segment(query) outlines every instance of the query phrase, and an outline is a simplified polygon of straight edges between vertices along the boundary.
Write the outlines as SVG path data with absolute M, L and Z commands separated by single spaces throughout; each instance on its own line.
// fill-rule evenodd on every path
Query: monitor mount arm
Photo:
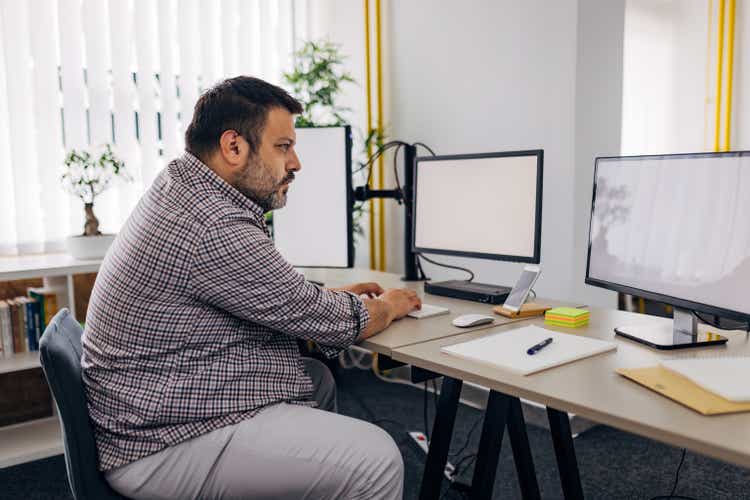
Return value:
M 404 183 L 401 189 L 385 190 L 371 190 L 368 185 L 359 186 L 354 189 L 353 200 L 362 202 L 373 199 L 394 199 L 404 206 L 404 275 L 401 280 L 408 281 L 417 281 L 425 278 L 420 278 L 419 266 L 417 255 L 412 249 L 413 231 L 413 198 L 414 174 L 416 154 L 416 145 L 404 145 L 404 172 L 405 176 Z

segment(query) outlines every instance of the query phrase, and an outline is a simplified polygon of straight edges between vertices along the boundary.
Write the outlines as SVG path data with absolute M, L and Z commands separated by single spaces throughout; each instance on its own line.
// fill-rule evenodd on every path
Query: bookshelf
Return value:
M 42 278 L 45 286 L 61 289 L 65 291 L 64 296 L 58 296 L 58 307 L 68 307 L 75 315 L 74 275 L 97 272 L 102 260 L 78 260 L 65 253 L 56 253 L 11 257 L 0 257 L 0 282 L 4 282 L 37 278 Z M 0 427 L 0 468 L 7 467 L 63 453 L 62 436 L 57 416 L 53 416 Z M 6 374 L 40 368 L 39 353 L 34 352 L 14 354 L 8 358 L 0 358 L 0 377 Z

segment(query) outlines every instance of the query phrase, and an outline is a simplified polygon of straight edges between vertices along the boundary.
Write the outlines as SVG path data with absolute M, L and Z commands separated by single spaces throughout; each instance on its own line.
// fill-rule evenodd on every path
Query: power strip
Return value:
M 417 431 L 410 431 L 409 434 L 413 441 L 427 454 L 429 449 L 429 442 L 426 437 L 424 433 Z M 444 473 L 445 477 L 450 481 L 453 482 L 455 478 L 454 476 L 455 468 L 450 462 L 446 462 Z

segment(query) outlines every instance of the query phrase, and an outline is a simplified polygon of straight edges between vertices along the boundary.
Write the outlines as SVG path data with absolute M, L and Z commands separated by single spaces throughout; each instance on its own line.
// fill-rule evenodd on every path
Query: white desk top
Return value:
M 699 348 L 677 351 L 660 351 L 614 335 L 613 327 L 628 324 L 663 322 L 671 320 L 625 312 L 592 309 L 590 324 L 583 328 L 571 329 L 546 326 L 539 317 L 530 322 L 553 330 L 578 334 L 617 342 L 617 350 L 581 360 L 532 375 L 524 376 L 487 365 L 481 365 L 440 352 L 440 347 L 511 329 L 513 324 L 394 349 L 392 355 L 395 360 L 491 388 L 500 392 L 538 402 L 556 409 L 575 413 L 589 419 L 677 446 L 686 447 L 703 454 L 750 468 L 750 413 L 713 416 L 704 416 L 633 382 L 615 373 L 615 368 L 653 366 L 660 358 L 680 356 L 704 356 L 716 354 L 750 355 L 750 338 L 743 332 L 723 332 L 729 339 L 727 346 Z

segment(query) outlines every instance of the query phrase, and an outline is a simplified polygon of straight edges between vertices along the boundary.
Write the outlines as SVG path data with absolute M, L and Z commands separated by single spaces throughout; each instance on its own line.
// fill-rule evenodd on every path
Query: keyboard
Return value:
M 421 310 L 415 310 L 409 313 L 408 312 L 408 316 L 416 319 L 422 319 L 444 314 L 448 314 L 450 312 L 448 308 L 441 307 L 423 303 Z

